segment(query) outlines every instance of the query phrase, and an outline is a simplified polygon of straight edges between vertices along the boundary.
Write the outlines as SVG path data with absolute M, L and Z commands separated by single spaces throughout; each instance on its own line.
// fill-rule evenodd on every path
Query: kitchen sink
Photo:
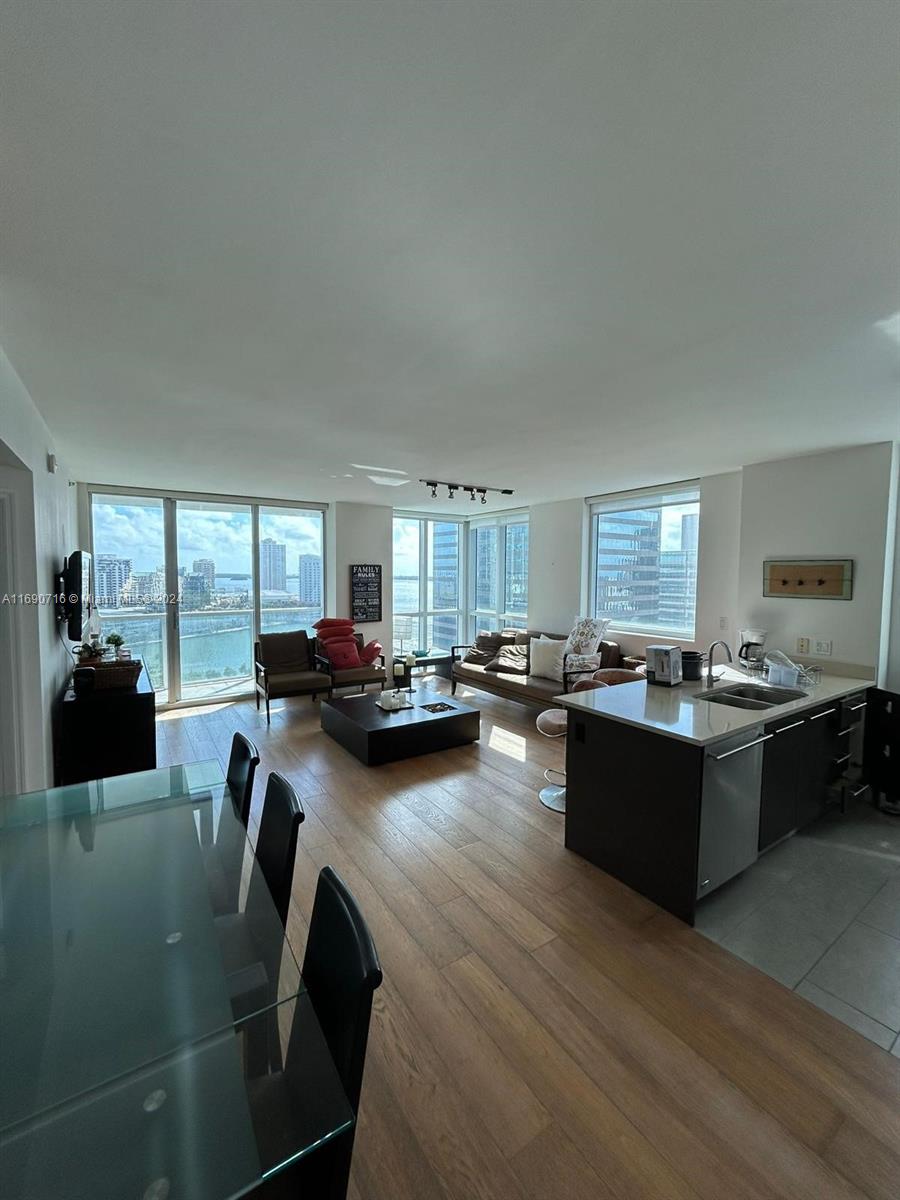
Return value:
M 749 710 L 764 710 L 805 698 L 806 693 L 798 689 L 774 686 L 766 686 L 755 684 L 740 684 L 732 687 L 721 689 L 706 695 L 697 695 L 697 699 Z

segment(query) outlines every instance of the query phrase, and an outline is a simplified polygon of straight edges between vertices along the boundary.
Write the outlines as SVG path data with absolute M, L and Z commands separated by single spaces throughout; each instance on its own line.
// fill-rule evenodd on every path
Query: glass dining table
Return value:
M 222 1200 L 247 1194 L 353 1128 L 354 1118 L 280 920 L 217 762 L 198 762 L 0 799 L 0 1195 L 5 1200 L 176 1200 Z

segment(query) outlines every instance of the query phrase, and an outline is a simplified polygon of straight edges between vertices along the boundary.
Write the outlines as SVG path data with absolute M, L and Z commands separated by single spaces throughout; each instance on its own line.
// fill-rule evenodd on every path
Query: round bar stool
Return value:
M 547 767 L 544 772 L 544 778 L 548 784 L 539 791 L 539 799 L 544 806 L 556 812 L 565 813 L 566 807 L 565 771 Z M 548 709 L 537 716 L 536 727 L 541 734 L 550 738 L 565 737 L 567 729 L 567 714 L 565 709 Z M 554 776 L 559 777 L 559 783 L 554 780 Z

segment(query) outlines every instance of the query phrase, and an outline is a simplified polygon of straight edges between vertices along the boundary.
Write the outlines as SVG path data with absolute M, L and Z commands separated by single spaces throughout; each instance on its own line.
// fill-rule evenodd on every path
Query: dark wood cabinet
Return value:
M 155 694 L 144 666 L 135 686 L 128 688 L 109 688 L 77 695 L 69 685 L 64 694 L 60 706 L 56 743 L 56 782 L 64 785 L 156 768 Z
M 883 689 L 870 688 L 866 696 L 868 704 L 866 711 L 864 761 L 864 778 L 877 796 L 884 796 L 893 804 L 900 803 L 900 695 Z
M 806 757 L 808 734 L 807 720 L 803 717 L 793 717 L 770 723 L 765 728 L 765 733 L 774 735 L 765 744 L 763 765 L 760 810 L 759 847 L 762 851 L 798 828 L 802 765 Z
M 766 725 L 766 732 L 774 735 L 765 745 L 760 815 L 759 850 L 764 850 L 792 832 L 822 816 L 839 792 L 835 786 L 853 764 L 853 745 L 866 709 L 866 694 L 858 693 L 844 699 L 820 706 L 799 716 L 786 717 Z

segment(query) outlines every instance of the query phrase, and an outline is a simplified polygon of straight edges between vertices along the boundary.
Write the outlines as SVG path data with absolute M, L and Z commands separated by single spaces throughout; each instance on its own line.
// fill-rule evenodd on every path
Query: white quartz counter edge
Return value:
M 699 746 L 705 746 L 767 723 L 843 697 L 872 685 L 871 679 L 826 675 L 816 687 L 802 687 L 808 693 L 804 698 L 763 710 L 748 710 L 710 702 L 701 698 L 702 693 L 709 691 L 703 683 L 684 684 L 671 688 L 637 682 L 557 696 L 553 702 L 565 708 L 616 721 Z M 714 689 L 726 688 L 729 684 L 761 682 L 736 669 L 726 668 L 718 673 Z

